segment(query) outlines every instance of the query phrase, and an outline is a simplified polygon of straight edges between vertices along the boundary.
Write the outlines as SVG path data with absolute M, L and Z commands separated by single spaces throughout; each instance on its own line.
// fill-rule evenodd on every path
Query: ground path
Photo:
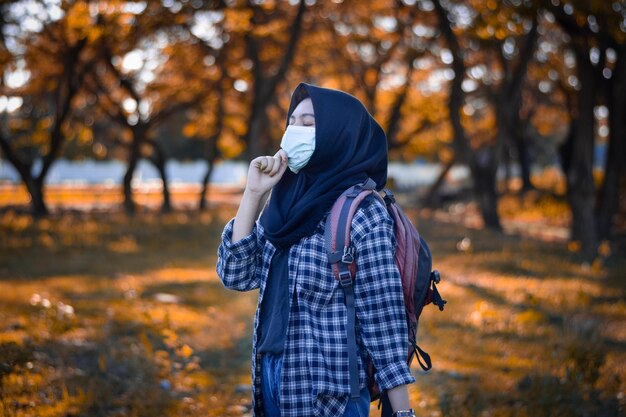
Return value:
M 240 416 L 249 413 L 249 366 L 250 334 L 257 293 L 242 294 L 224 290 L 215 273 L 215 253 L 223 225 L 234 213 L 234 205 L 225 203 L 203 213 L 180 211 L 165 215 L 143 210 L 133 220 L 118 212 L 83 213 L 69 212 L 35 223 L 26 215 L 5 209 L 0 216 L 0 352 L 3 359 L 1 395 L 3 415 L 88 416 Z M 609 416 L 624 412 L 626 373 L 626 302 L 623 257 L 610 257 L 607 267 L 575 264 L 565 243 L 462 227 L 458 222 L 459 211 L 451 213 L 431 213 L 418 219 L 419 230 L 427 237 L 444 280 L 440 289 L 449 303 L 444 313 L 428 307 L 420 324 L 421 344 L 433 357 L 434 369 L 427 374 L 413 366 L 417 382 L 410 390 L 413 402 L 422 416 Z

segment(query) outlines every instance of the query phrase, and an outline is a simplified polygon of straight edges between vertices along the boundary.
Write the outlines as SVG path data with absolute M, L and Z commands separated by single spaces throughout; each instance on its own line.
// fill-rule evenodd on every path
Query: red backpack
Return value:
M 407 364 L 410 366 L 415 356 L 423 370 L 429 370 L 432 366 L 430 356 L 417 345 L 418 321 L 424 306 L 433 303 L 442 311 L 446 302 L 440 295 L 435 285 L 441 281 L 438 270 L 432 270 L 432 260 L 429 247 L 397 203 L 390 190 L 384 189 L 384 198 L 375 189 L 375 182 L 370 178 L 364 183 L 350 187 L 336 200 L 326 221 L 325 234 L 325 242 L 329 260 L 336 278 L 345 292 L 348 317 L 347 332 L 351 395 L 352 399 L 359 398 L 357 354 L 353 281 L 356 275 L 355 248 L 350 243 L 350 228 L 354 214 L 362 201 L 370 195 L 380 199 L 384 203 L 394 222 L 394 232 L 397 243 L 394 259 L 400 273 L 403 289 L 409 347 L 407 354 Z M 381 397 L 381 392 L 374 379 L 374 367 L 370 359 L 368 364 L 369 390 L 372 401 Z M 383 416 L 385 413 L 385 401 L 383 401 Z

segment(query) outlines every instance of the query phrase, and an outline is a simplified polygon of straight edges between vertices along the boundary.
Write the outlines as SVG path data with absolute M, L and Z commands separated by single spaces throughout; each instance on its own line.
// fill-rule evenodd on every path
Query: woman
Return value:
M 324 221 L 333 203 L 345 189 L 368 178 L 375 180 L 379 190 L 384 187 L 387 177 L 387 144 L 382 129 L 357 99 L 347 93 L 301 83 L 292 94 L 287 126 L 279 151 L 273 156 L 260 156 L 250 163 L 247 183 L 236 217 L 225 226 L 218 254 L 217 272 L 227 288 L 243 291 L 259 288 L 259 303 L 255 317 L 252 364 L 254 414 L 260 416 L 368 416 L 370 399 L 367 387 L 366 360 L 370 357 L 376 369 L 375 379 L 381 389 L 387 393 L 392 407 L 397 416 L 412 416 L 406 385 L 415 381 L 405 361 L 408 347 L 401 282 L 393 257 L 394 244 L 393 223 L 383 204 L 376 199 L 365 199 L 353 217 L 351 239 L 356 249 L 357 272 L 354 283 L 359 370 L 360 398 L 351 399 L 346 342 L 346 310 L 343 290 L 334 277 L 324 248 Z

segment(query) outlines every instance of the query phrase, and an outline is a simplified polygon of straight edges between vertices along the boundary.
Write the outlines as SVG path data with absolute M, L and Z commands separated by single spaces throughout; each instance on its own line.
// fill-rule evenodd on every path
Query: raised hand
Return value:
M 268 193 L 272 188 L 280 179 L 284 173 L 288 165 L 287 153 L 281 149 L 273 156 L 264 156 L 258 157 L 251 161 L 248 172 L 248 177 L 247 182 L 235 220 L 233 227 L 232 237 L 232 241 L 236 242 L 251 233 L 255 220 L 258 216 L 266 198 Z
M 263 195 L 267 193 L 282 177 L 288 165 L 288 158 L 286 152 L 281 149 L 273 156 L 261 156 L 252 160 L 249 167 L 246 190 L 254 194 Z

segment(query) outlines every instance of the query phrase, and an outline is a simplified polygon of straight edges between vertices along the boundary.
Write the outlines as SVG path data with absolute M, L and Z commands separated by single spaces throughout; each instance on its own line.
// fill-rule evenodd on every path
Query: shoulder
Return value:
M 352 221 L 352 239 L 356 242 L 360 240 L 376 227 L 380 227 L 387 230 L 392 233 L 393 229 L 393 220 L 386 207 L 382 201 L 375 196 L 371 195 L 366 198 L 360 205 L 355 214 Z
M 351 225 L 351 242 L 358 242 L 377 226 L 381 226 L 393 234 L 393 220 L 386 207 L 382 201 L 375 196 L 371 195 L 366 198 L 358 207 L 353 217 Z M 329 209 L 320 221 L 314 234 L 323 237 L 325 232 L 326 224 L 330 211 Z

